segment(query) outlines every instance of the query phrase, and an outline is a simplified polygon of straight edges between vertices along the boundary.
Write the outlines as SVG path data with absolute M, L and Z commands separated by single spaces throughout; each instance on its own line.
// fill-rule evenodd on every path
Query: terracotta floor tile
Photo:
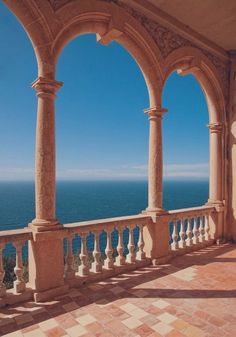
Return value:
M 155 331 L 147 325 L 146 324 L 142 324 L 142 325 L 134 329 L 134 332 L 138 333 L 136 334 L 142 337 L 146 337 L 151 335 L 149 334 L 151 334 Z
M 122 321 L 122 323 L 128 327 L 130 329 L 134 329 L 142 325 L 143 323 L 139 320 L 134 317 L 129 317 L 131 318 L 128 318 Z
M 173 330 L 173 327 L 169 325 L 162 322 L 160 322 L 152 326 L 152 329 L 161 334 L 164 335 L 168 333 L 172 330 Z
M 47 337 L 47 334 L 42 331 L 42 330 L 38 328 L 39 329 L 35 329 L 30 331 L 26 333 L 24 333 L 24 337 Z M 59 334 L 58 337 L 60 336 Z
M 46 331 L 45 332 L 46 336 L 49 337 L 60 337 L 65 335 L 66 334 L 64 329 L 63 329 L 60 327 L 55 327 Z

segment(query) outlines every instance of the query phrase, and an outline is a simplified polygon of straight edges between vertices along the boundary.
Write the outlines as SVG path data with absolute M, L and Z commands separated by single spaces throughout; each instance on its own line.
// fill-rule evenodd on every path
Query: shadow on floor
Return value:
M 174 285 L 179 283 L 179 280 L 171 275 L 181 272 L 185 269 L 190 267 L 203 266 L 217 264 L 217 268 L 210 272 L 216 275 L 221 273 L 220 266 L 226 263 L 236 262 L 235 258 L 220 256 L 235 250 L 236 245 L 229 244 L 218 246 L 212 246 L 183 256 L 179 256 L 173 259 L 170 264 L 158 266 L 151 266 L 104 280 L 104 281 L 86 285 L 77 289 L 71 289 L 70 293 L 57 298 L 53 301 L 45 303 L 38 303 L 30 302 L 19 304 L 17 306 L 2 308 L 0 310 L 0 331 L 1 335 L 31 326 L 66 313 L 73 310 L 84 308 L 89 305 L 95 303 L 100 305 L 110 303 L 120 299 L 139 298 L 177 298 L 181 299 L 188 298 L 196 299 L 207 298 L 236 298 L 236 290 L 225 290 L 223 281 L 222 284 L 222 289 L 204 289 L 206 286 L 201 289 L 187 289 L 191 284 L 191 280 L 187 283 L 182 283 L 181 289 L 176 289 Z M 156 282 L 155 288 L 142 287 L 142 284 L 153 281 Z M 187 286 L 182 289 L 185 284 Z

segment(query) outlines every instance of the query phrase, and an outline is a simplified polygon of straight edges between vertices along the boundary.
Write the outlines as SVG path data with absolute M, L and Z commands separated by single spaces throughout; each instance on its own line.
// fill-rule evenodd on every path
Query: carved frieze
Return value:
M 223 83 L 223 86 L 225 90 L 226 97 L 228 93 L 229 77 L 229 68 L 227 64 L 214 54 L 205 49 L 198 46 L 186 38 L 164 26 L 155 21 L 148 18 L 141 13 L 128 6 L 120 2 L 118 4 L 131 14 L 134 18 L 140 22 L 150 34 L 157 44 L 164 59 L 173 51 L 181 47 L 194 47 L 201 51 L 213 64 L 216 68 Z

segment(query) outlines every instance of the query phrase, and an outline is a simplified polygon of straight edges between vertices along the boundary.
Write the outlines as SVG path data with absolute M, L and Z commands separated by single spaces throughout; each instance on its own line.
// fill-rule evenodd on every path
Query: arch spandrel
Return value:
M 209 123 L 225 123 L 226 119 L 225 114 L 225 106 L 224 87 L 218 72 L 216 68 L 202 52 L 196 48 L 190 47 L 182 47 L 172 52 L 165 60 L 164 65 L 164 70 L 165 76 L 164 83 L 172 72 L 177 71 L 181 75 L 189 74 L 193 74 L 199 82 L 202 88 L 205 95 L 208 107 L 209 117 Z

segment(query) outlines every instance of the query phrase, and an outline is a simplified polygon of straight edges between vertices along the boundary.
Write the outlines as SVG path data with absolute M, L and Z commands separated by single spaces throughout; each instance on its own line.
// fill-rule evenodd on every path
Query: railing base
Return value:
M 144 267 L 148 266 L 152 263 L 151 259 L 146 258 L 145 260 L 141 261 L 137 261 L 134 263 L 126 263 L 125 265 L 121 266 L 116 266 L 115 265 L 113 269 L 105 269 L 100 273 L 96 273 L 90 272 L 88 276 L 81 277 L 77 275 L 76 275 L 74 279 L 66 280 L 64 281 L 71 287 L 78 287 L 82 285 L 95 282 L 106 279 L 110 277 L 115 276 Z
M 65 294 L 69 291 L 69 287 L 68 285 L 65 285 L 58 287 L 44 291 L 40 292 L 35 292 L 34 295 L 34 299 L 36 303 L 39 302 L 44 302 L 54 298 L 55 297 L 59 295 L 61 295 Z
M 14 293 L 14 289 L 11 289 L 7 291 L 6 295 L 2 298 L 0 298 L 0 308 L 7 307 L 7 306 L 17 304 L 26 301 L 35 299 L 34 298 L 34 292 L 32 289 L 28 288 L 26 288 L 26 289 L 23 293 L 19 293 L 19 294 Z
M 180 248 L 176 250 L 172 250 L 171 253 L 171 258 L 175 257 L 176 256 L 184 255 L 192 252 L 200 250 L 204 248 L 212 245 L 215 244 L 215 240 L 214 239 L 210 239 L 210 240 L 200 243 L 197 244 L 193 244 L 192 246 L 187 246 L 184 248 Z
M 168 255 L 161 257 L 157 257 L 159 258 L 152 259 L 152 265 L 156 266 L 159 265 L 165 264 L 170 262 L 170 261 L 173 257 L 172 253 L 171 251 Z

